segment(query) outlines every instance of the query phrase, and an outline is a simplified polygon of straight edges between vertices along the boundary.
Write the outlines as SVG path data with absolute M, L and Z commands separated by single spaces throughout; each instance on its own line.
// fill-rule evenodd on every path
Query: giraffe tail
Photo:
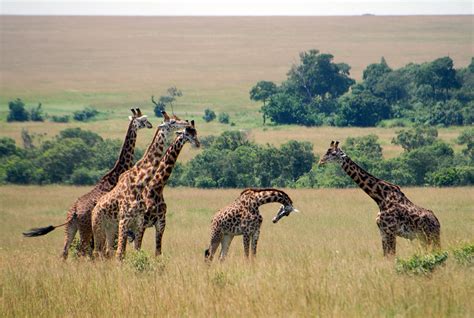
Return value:
M 34 237 L 46 235 L 55 229 L 59 227 L 61 227 L 67 224 L 71 221 L 77 219 L 77 215 L 75 211 L 72 217 L 72 218 L 68 220 L 64 223 L 56 226 L 50 225 L 46 227 L 34 228 L 22 233 L 25 237 Z

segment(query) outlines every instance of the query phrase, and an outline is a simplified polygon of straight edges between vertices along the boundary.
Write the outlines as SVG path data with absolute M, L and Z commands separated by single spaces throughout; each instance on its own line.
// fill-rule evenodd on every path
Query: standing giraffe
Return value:
M 141 229 L 145 207 L 142 193 L 145 187 L 150 181 L 155 174 L 159 166 L 164 144 L 171 130 L 180 127 L 186 127 L 180 135 L 179 140 L 183 139 L 186 141 L 190 140 L 195 132 L 193 120 L 190 125 L 189 122 L 177 119 L 172 121 L 167 121 L 158 128 L 156 137 L 142 159 L 131 169 L 121 176 L 117 185 L 113 190 L 99 200 L 92 213 L 92 223 L 95 245 L 95 251 L 101 256 L 110 256 L 113 250 L 115 235 L 118 230 L 119 236 L 118 241 L 117 258 L 121 261 L 126 245 L 126 236 L 132 233 L 131 228 Z
M 263 219 L 259 211 L 260 206 L 268 203 L 277 202 L 282 204 L 278 213 L 273 219 L 273 223 L 277 223 L 282 217 L 287 216 L 292 212 L 299 212 L 293 206 L 291 198 L 283 191 L 271 188 L 265 189 L 254 189 L 250 188 L 243 191 L 235 201 L 215 214 L 211 224 L 211 238 L 209 247 L 205 252 L 205 260 L 211 261 L 221 243 L 220 259 L 223 260 L 226 256 L 232 240 L 236 235 L 243 235 L 244 252 L 246 257 L 249 257 L 249 253 L 250 241 L 252 245 L 252 255 L 256 256 L 257 246 L 261 224 Z
M 363 169 L 353 161 L 338 147 L 339 143 L 333 141 L 326 153 L 319 162 L 319 165 L 332 161 L 341 163 L 342 168 L 359 186 L 364 191 L 376 202 L 380 209 L 376 221 L 380 231 L 384 256 L 396 255 L 396 235 L 411 240 L 418 237 L 426 245 L 432 245 L 436 248 L 440 248 L 440 223 L 432 211 L 418 206 L 411 202 L 400 189 L 398 186 L 373 176 Z
M 58 227 L 65 226 L 65 238 L 63 251 L 62 255 L 64 259 L 67 259 L 70 246 L 78 230 L 81 238 L 80 249 L 81 256 L 84 256 L 90 245 L 92 240 L 91 212 L 97 202 L 102 196 L 110 191 L 117 183 L 121 174 L 129 169 L 133 164 L 134 153 L 138 130 L 144 128 L 152 128 L 152 124 L 148 120 L 146 115 L 142 115 L 141 111 L 138 109 L 131 109 L 133 116 L 129 117 L 130 121 L 123 145 L 119 156 L 113 168 L 105 175 L 101 178 L 92 190 L 77 199 L 67 213 L 67 218 L 65 223 L 55 226 L 51 225 L 43 228 L 35 228 L 22 234 L 28 237 L 32 237 L 44 235 L 52 231 Z
M 166 224 L 166 217 L 167 207 L 163 195 L 163 191 L 175 165 L 180 152 L 185 143 L 189 140 L 194 146 L 198 147 L 200 146 L 194 126 L 192 121 L 192 126 L 193 130 L 188 134 L 182 133 L 168 149 L 166 153 L 163 157 L 156 173 L 152 180 L 146 186 L 143 193 L 143 197 L 145 201 L 146 210 L 144 216 L 144 222 L 141 230 L 139 230 L 135 242 L 135 249 L 140 250 L 144 233 L 147 227 L 155 226 L 156 232 L 156 244 L 155 255 L 157 256 L 161 255 L 162 239 Z

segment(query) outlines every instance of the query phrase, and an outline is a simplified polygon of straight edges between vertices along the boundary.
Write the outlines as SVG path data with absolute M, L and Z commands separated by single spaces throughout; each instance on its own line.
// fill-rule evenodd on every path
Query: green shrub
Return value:
M 8 122 L 19 121 L 21 122 L 30 120 L 29 119 L 29 115 L 25 108 L 25 105 L 21 99 L 17 98 L 17 99 L 8 103 L 9 111 L 9 115 L 8 113 L 7 120 Z
M 93 118 L 99 114 L 99 110 L 98 112 L 95 108 L 89 107 L 85 107 L 84 109 L 79 111 L 75 111 L 73 114 L 73 118 L 78 121 L 87 121 Z
M 470 266 L 474 266 L 474 244 L 469 244 L 464 246 L 453 251 L 454 257 L 457 262 L 462 265 Z
M 448 252 L 441 252 L 432 254 L 424 255 L 415 255 L 409 259 L 405 260 L 397 258 L 396 263 L 396 271 L 401 274 L 427 275 L 434 271 L 438 267 L 445 263 L 448 258 Z
M 75 169 L 72 174 L 70 178 L 70 183 L 76 185 L 92 185 L 96 183 L 105 173 L 107 171 L 103 171 L 91 170 L 90 168 L 82 167 L 81 168 Z
M 216 117 L 216 116 L 215 112 L 208 108 L 206 110 L 205 108 L 203 119 L 207 122 L 209 122 L 215 119 Z
M 30 110 L 30 120 L 32 121 L 43 122 L 45 118 L 45 116 L 42 109 L 42 105 L 40 102 L 37 107 Z
M 224 112 L 218 115 L 218 121 L 221 123 L 225 124 L 229 124 L 230 118 L 229 114 Z
M 51 116 L 51 121 L 58 123 L 68 123 L 70 121 L 70 117 L 69 115 L 65 115 L 61 116 L 60 116 L 55 115 Z
M 155 268 L 153 259 L 148 253 L 142 250 L 137 251 L 133 250 L 128 252 L 125 258 L 124 262 L 129 268 L 135 272 L 139 273 L 151 271 Z

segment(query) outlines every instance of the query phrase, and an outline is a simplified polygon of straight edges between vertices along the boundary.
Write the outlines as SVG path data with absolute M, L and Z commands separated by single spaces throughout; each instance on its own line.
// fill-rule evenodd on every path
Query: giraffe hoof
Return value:
M 136 237 L 134 232 L 130 230 L 128 230 L 127 233 L 128 240 L 131 244 L 135 239 Z

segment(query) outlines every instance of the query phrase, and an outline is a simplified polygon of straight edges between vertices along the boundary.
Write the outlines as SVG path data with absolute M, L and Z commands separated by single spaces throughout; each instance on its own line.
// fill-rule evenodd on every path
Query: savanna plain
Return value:
M 256 260 L 246 261 L 243 256 L 241 237 L 234 239 L 225 263 L 214 262 L 210 267 L 204 263 L 204 250 L 209 242 L 209 226 L 212 215 L 237 197 L 241 189 L 207 190 L 184 188 L 165 188 L 168 212 L 162 257 L 151 261 L 150 268 L 141 272 L 126 262 L 120 266 L 114 261 L 102 262 L 73 258 L 63 263 L 59 257 L 63 242 L 63 231 L 57 230 L 46 236 L 33 239 L 22 238 L 21 232 L 29 228 L 64 222 L 65 212 L 76 198 L 88 191 L 89 187 L 57 186 L 0 186 L 0 317 L 114 316 L 259 316 L 266 317 L 331 316 L 472 317 L 474 289 L 473 268 L 460 266 L 452 259 L 429 276 L 408 276 L 395 272 L 395 258 L 383 258 L 379 232 L 375 223 L 377 207 L 360 189 L 286 189 L 299 211 L 273 225 L 270 220 L 279 208 L 276 204 L 262 207 L 263 223 Z M 79 127 L 97 132 L 105 138 L 123 138 L 130 106 L 140 106 L 156 126 L 159 120 L 153 118 L 150 96 L 163 94 L 173 84 L 184 92 L 173 107 L 178 116 L 196 119 L 199 136 L 214 135 L 228 129 L 244 130 L 257 143 L 279 145 L 291 139 L 311 141 L 317 156 L 326 150 L 330 141 L 373 133 L 379 136 L 386 157 L 395 157 L 404 150 L 390 142 L 398 128 L 346 128 L 261 125 L 260 105 L 249 100 L 248 91 L 259 80 L 282 81 L 291 65 L 297 61 L 299 52 L 315 48 L 335 55 L 335 60 L 352 66 L 351 76 L 360 81 L 364 67 L 384 57 L 393 68 L 412 62 L 419 63 L 450 55 L 458 67 L 467 66 L 472 55 L 472 16 L 418 17 L 308 17 L 250 18 L 26 17 L 0 16 L 1 53 L 0 136 L 12 137 L 21 145 L 21 129 L 26 128 L 40 138 L 49 139 L 65 128 Z M 474 187 L 459 188 L 404 188 L 405 193 L 416 203 L 434 211 L 442 223 L 442 249 L 449 251 L 473 240 L 474 216 Z M 48 115 L 62 115 L 91 105 L 101 111 L 97 120 L 85 123 L 5 123 L 8 101 L 19 97 L 31 106 L 41 102 Z M 201 117 L 205 108 L 228 112 L 235 126 L 204 122 Z M 424 251 L 417 242 L 398 239 L 397 254 L 403 259 Z M 439 128 L 440 138 L 453 145 L 462 128 Z M 154 248 L 154 229 L 149 229 L 144 239 L 144 250 L 152 256 Z M 143 149 L 151 139 L 153 131 L 142 131 L 137 145 Z M 187 161 L 199 152 L 186 148 L 178 160 Z

